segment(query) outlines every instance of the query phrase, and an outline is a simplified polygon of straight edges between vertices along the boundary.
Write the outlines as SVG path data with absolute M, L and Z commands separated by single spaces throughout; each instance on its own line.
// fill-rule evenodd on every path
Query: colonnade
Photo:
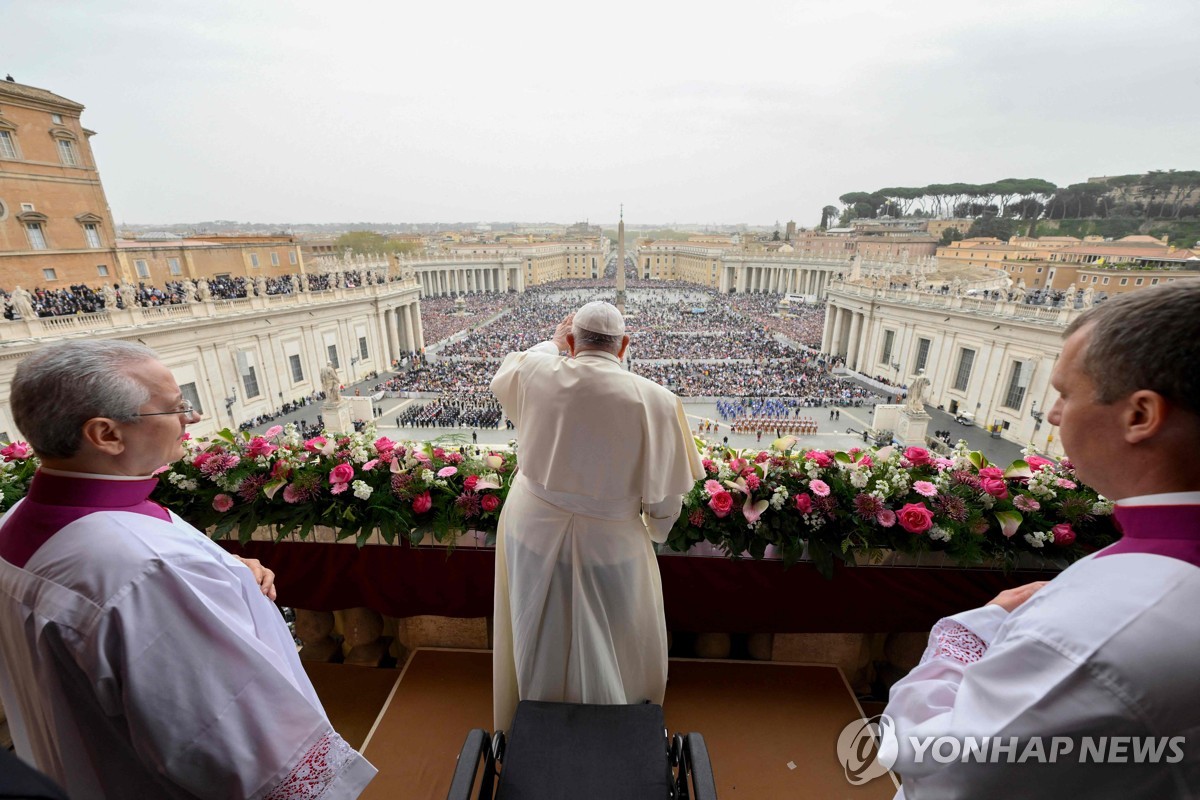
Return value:
M 726 265 L 719 288 L 723 293 L 733 290 L 740 294 L 749 293 L 801 294 L 821 297 L 825 292 L 834 273 L 833 268 L 809 266 L 800 263 L 776 265 L 766 264 L 744 263 L 737 265 Z
M 431 267 L 415 266 L 416 274 L 421 286 L 423 296 L 455 295 L 464 293 L 487 292 L 505 292 L 515 287 L 519 292 L 525 287 L 519 267 L 498 263 L 493 265 L 481 266 L 466 264 L 450 264 L 445 266 Z
M 421 351 L 424 347 L 423 330 L 420 315 L 419 302 L 411 302 L 401 305 L 385 308 L 379 316 L 382 327 L 382 339 L 388 348 L 387 363 L 405 358 L 412 353 Z

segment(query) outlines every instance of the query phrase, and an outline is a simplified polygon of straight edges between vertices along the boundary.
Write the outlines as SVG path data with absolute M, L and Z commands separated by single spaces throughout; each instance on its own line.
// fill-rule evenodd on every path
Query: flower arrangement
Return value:
M 444 447 L 434 443 L 395 442 L 368 429 L 361 433 L 329 434 L 302 440 L 293 425 L 273 427 L 260 436 L 223 430 L 211 439 L 187 439 L 185 456 L 162 471 L 154 497 L 196 526 L 223 537 L 236 529 L 241 540 L 246 542 L 257 527 L 271 525 L 280 538 L 296 531 L 303 540 L 317 524 L 337 529 L 339 539 L 354 537 L 362 545 L 376 529 L 391 544 L 399 535 L 418 543 L 426 529 L 440 542 L 452 541 L 453 535 L 465 529 L 494 530 L 516 468 L 513 451 L 490 451 L 467 447 Z
M 1069 461 L 1053 461 L 1031 453 L 1002 469 L 961 442 L 946 459 L 921 447 L 794 452 L 795 437 L 784 437 L 765 450 L 734 450 L 697 440 L 706 473 L 685 496 L 682 513 L 668 539 L 668 548 L 681 552 L 705 541 L 736 557 L 762 558 L 770 546 L 790 565 L 805 555 L 828 577 L 835 562 L 880 557 L 887 550 L 909 553 L 941 551 L 963 566 L 997 562 L 1014 567 L 1021 553 L 1038 553 L 1069 562 L 1107 545 L 1117 538 L 1110 518 L 1113 504 L 1079 482 Z M 161 470 L 154 497 L 199 528 L 248 540 L 257 527 L 272 526 L 279 538 L 295 532 L 304 539 L 317 524 L 336 529 L 340 540 L 353 537 L 361 546 L 377 529 L 390 544 L 402 535 L 415 544 L 430 530 L 438 542 L 449 543 L 464 529 L 494 532 L 516 470 L 515 450 L 393 441 L 367 428 L 363 433 L 328 434 L 305 440 L 290 426 L 272 428 L 260 436 L 223 430 L 211 439 L 187 439 L 185 457 Z M 0 510 L 6 510 L 25 494 L 38 462 L 27 444 L 19 442 L 0 448 Z
M 732 554 L 761 558 L 769 545 L 791 564 L 806 554 L 823 574 L 830 576 L 835 560 L 850 561 L 856 553 L 876 557 L 886 550 L 914 553 L 941 550 L 963 566 L 997 561 L 1014 567 L 1020 553 L 1031 552 L 1071 561 L 1111 543 L 1116 537 L 1110 518 L 1113 504 L 1077 481 L 1071 463 L 1046 459 L 1030 453 L 1002 470 L 960 442 L 948 458 L 938 458 L 922 447 L 792 453 L 795 437 L 784 437 L 764 451 L 738 451 L 698 441 L 707 475 L 685 496 L 683 512 L 667 540 L 672 549 L 684 550 L 704 540 Z

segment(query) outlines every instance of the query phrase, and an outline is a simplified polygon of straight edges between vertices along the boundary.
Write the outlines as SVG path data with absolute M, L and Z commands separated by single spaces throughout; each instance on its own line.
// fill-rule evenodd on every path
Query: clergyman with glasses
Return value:
M 41 462 L 28 494 L 0 520 L 0 692 L 18 755 L 56 780 L 71 797 L 266 797 L 302 785 L 324 798 L 356 798 L 376 770 L 335 733 L 298 659 L 292 637 L 273 602 L 273 576 L 259 565 L 232 557 L 197 529 L 149 499 L 157 469 L 182 457 L 186 427 L 199 419 L 169 370 L 147 347 L 119 341 L 74 341 L 44 347 L 18 365 L 9 396 L 14 419 Z

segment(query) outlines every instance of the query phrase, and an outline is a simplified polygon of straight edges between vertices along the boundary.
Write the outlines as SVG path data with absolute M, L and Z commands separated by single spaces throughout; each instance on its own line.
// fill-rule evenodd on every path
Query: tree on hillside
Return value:
M 947 246 L 953 242 L 963 240 L 965 235 L 956 227 L 951 227 L 943 230 L 939 243 L 940 246 Z
M 988 213 L 980 217 L 973 222 L 967 233 L 967 238 L 978 238 L 993 237 L 1005 241 L 1009 239 L 1015 234 L 1016 224 L 1014 220 L 994 214 Z
M 834 220 L 838 213 L 838 210 L 835 206 L 827 205 L 822 210 L 819 228 L 823 230 L 828 229 L 830 222 Z

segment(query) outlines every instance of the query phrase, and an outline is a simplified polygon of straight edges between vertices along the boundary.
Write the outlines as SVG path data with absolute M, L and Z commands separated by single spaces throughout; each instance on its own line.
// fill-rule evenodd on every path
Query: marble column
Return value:
M 406 343 L 406 349 L 413 351 L 417 351 L 416 341 L 417 341 L 414 330 L 413 315 L 414 305 L 410 303 L 402 306 L 403 315 L 404 335 Z
M 424 349 L 425 345 L 423 334 L 423 327 L 421 317 L 419 302 L 413 304 L 413 309 L 414 325 L 416 340 L 414 345 L 415 349 L 419 351 Z
M 842 344 L 843 333 L 846 319 L 844 309 L 836 306 L 828 306 L 828 311 L 833 313 L 834 321 L 831 349 L 829 352 L 833 355 L 843 355 Z
M 859 351 L 860 337 L 861 315 L 852 311 L 849 336 L 847 347 L 846 365 L 848 369 L 856 371 Z
M 396 326 L 396 310 L 393 308 L 386 311 L 385 316 L 387 335 L 387 339 L 391 354 L 389 360 L 398 360 L 401 356 L 401 351 Z

